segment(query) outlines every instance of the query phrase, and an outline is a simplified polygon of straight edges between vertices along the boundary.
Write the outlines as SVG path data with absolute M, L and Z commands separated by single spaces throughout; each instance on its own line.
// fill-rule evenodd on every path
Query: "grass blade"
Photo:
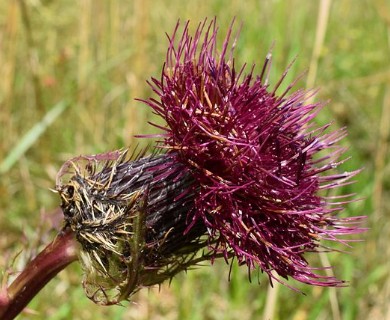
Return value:
M 67 107 L 69 105 L 65 101 L 61 101 L 54 105 L 45 115 L 40 122 L 36 123 L 20 140 L 16 145 L 9 153 L 5 159 L 0 163 L 0 174 L 6 173 L 20 158 L 39 138 L 47 129 L 61 114 Z

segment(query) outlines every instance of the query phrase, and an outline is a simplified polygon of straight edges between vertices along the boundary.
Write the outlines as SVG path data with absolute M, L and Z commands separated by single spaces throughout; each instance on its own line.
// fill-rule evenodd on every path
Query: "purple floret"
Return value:
M 159 98 L 145 101 L 168 125 L 162 128 L 160 146 L 182 163 L 195 180 L 195 193 L 194 207 L 189 213 L 187 233 L 201 219 L 208 231 L 210 249 L 217 255 L 223 254 L 226 259 L 233 257 L 251 270 L 258 267 L 269 275 L 270 279 L 275 278 L 274 272 L 286 279 L 290 277 L 304 283 L 323 286 L 339 286 L 344 282 L 334 278 L 317 274 L 318 268 L 311 267 L 304 257 L 306 252 L 319 251 L 323 239 L 344 242 L 339 236 L 355 234 L 364 231 L 358 225 L 363 217 L 345 218 L 336 217 L 345 204 L 351 201 L 350 195 L 327 198 L 324 192 L 347 184 L 358 171 L 335 174 L 334 170 L 345 160 L 339 160 L 344 150 L 338 143 L 347 133 L 344 129 L 329 132 L 329 125 L 319 127 L 312 121 L 324 104 L 306 102 L 315 92 L 300 90 L 290 93 L 294 83 L 278 96 L 277 92 L 286 72 L 274 88 L 268 86 L 268 77 L 271 55 L 267 55 L 260 75 L 254 75 L 254 67 L 248 71 L 246 66 L 237 68 L 233 56 L 235 42 L 230 28 L 219 52 L 217 48 L 217 26 L 215 18 L 209 24 L 205 21 L 200 24 L 192 37 L 187 22 L 181 37 L 178 36 L 179 23 L 169 41 L 169 48 L 160 80 L 153 78 L 150 85 Z

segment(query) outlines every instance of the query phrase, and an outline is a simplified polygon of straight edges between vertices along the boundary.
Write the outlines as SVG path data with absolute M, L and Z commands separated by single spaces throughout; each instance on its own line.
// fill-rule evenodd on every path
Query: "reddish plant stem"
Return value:
M 69 229 L 65 229 L 41 252 L 32 260 L 11 284 L 8 288 L 0 290 L 0 320 L 9 320 L 13 319 L 18 315 L 46 284 L 68 265 L 77 259 L 77 243 L 74 237 L 74 233 Z

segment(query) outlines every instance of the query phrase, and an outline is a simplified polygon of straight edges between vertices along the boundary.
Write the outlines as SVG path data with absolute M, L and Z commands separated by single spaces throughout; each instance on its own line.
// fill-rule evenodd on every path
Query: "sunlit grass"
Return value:
M 369 232 L 362 236 L 365 242 L 354 244 L 353 248 L 339 247 L 351 254 L 332 253 L 328 255 L 337 276 L 349 280 L 349 287 L 335 290 L 341 319 L 360 319 L 381 318 L 389 308 L 389 266 L 390 252 L 387 244 L 390 238 L 389 197 L 390 74 L 388 33 L 390 5 L 382 1 L 337 0 L 330 3 L 328 20 L 322 45 L 315 51 L 320 1 L 304 0 L 276 1 L 171 1 L 167 4 L 153 1 L 51 1 L 7 0 L 0 3 L 0 161 L 4 163 L 9 155 L 15 155 L 0 175 L 0 227 L 1 269 L 5 268 L 21 248 L 51 239 L 46 230 L 53 224 L 58 228 L 61 220 L 59 212 L 43 215 L 59 205 L 57 196 L 48 190 L 54 186 L 55 174 L 65 159 L 81 154 L 88 154 L 147 143 L 133 138 L 134 134 L 157 132 L 146 124 L 153 117 L 148 109 L 133 98 L 148 98 L 152 93 L 144 81 L 160 73 L 167 44 L 165 33 L 172 31 L 178 19 L 192 21 L 192 29 L 205 18 L 217 16 L 222 36 L 235 16 L 237 25 L 243 24 L 237 46 L 236 65 L 246 62 L 260 64 L 274 43 L 271 83 L 275 83 L 288 64 L 298 56 L 288 76 L 287 83 L 312 66 L 314 50 L 317 70 L 311 84 L 320 88 L 317 100 L 332 100 L 318 117 L 320 123 L 333 121 L 335 127 L 348 126 L 349 136 L 344 142 L 352 159 L 342 169 L 349 170 L 365 167 L 354 185 L 347 187 L 349 192 L 355 192 L 366 200 L 349 205 L 345 214 L 368 215 Z M 229 283 L 229 266 L 219 261 L 212 267 L 203 267 L 180 275 L 160 289 L 143 290 L 134 297 L 134 303 L 121 307 L 105 308 L 93 305 L 84 295 L 80 283 L 83 274 L 77 265 L 72 266 L 58 277 L 36 297 L 29 307 L 37 316 L 25 314 L 22 319 L 261 319 L 267 302 L 268 283 L 266 276 L 253 277 L 250 284 L 245 269 L 234 266 Z M 331 289 L 315 288 L 294 283 L 306 296 L 280 286 L 272 319 L 329 319 L 334 317 L 329 297 Z M 21 152 L 17 152 L 23 138 L 36 127 L 60 100 L 69 104 L 58 117 L 44 127 Z M 28 245 L 28 240 L 42 226 L 42 235 Z M 307 78 L 303 78 L 298 86 L 305 87 Z

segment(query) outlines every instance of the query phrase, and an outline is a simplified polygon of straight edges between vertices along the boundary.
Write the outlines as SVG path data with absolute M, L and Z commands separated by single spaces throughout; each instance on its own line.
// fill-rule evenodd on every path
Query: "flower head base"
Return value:
M 337 286 L 344 283 L 334 278 L 317 274 L 304 258 L 305 253 L 319 249 L 321 239 L 339 241 L 338 236 L 357 233 L 363 230 L 355 225 L 361 217 L 343 219 L 335 217 L 349 199 L 325 198 L 321 192 L 349 183 L 349 179 L 358 172 L 325 175 L 344 161 L 337 160 L 344 150 L 336 143 L 346 135 L 343 129 L 327 133 L 328 125 L 316 129 L 312 120 L 323 104 L 306 104 L 305 100 L 314 93 L 301 90 L 289 94 L 292 84 L 279 96 L 276 92 L 285 74 L 274 88 L 270 88 L 266 76 L 269 67 L 270 55 L 266 58 L 261 74 L 257 77 L 253 73 L 253 68 L 245 75 L 245 67 L 237 69 L 234 63 L 230 29 L 220 51 L 217 51 L 217 27 L 214 19 L 209 25 L 204 21 L 191 37 L 187 24 L 181 37 L 177 40 L 178 24 L 169 44 L 166 61 L 160 80 L 152 79 L 150 85 L 160 98 L 144 101 L 167 122 L 160 144 L 190 173 L 198 187 L 194 200 L 194 207 L 189 211 L 190 222 L 187 233 L 201 220 L 207 228 L 211 252 L 229 257 L 233 255 L 242 264 L 246 264 L 250 270 L 258 266 L 273 279 L 275 273 L 284 278 L 291 277 L 301 282 L 324 286 Z M 330 150 L 325 156 L 318 155 L 322 150 Z
M 144 286 L 159 284 L 192 265 L 210 257 L 206 256 L 195 257 L 195 253 L 207 243 L 199 238 L 206 232 L 203 224 L 199 223 L 189 233 L 185 234 L 187 215 L 193 205 L 193 193 L 187 191 L 193 182 L 193 178 L 183 172 L 181 164 L 172 162 L 170 155 L 143 157 L 134 159 L 130 163 L 126 158 L 126 151 L 117 151 L 98 155 L 78 157 L 67 161 L 63 166 L 57 176 L 57 189 L 62 199 L 62 204 L 66 225 L 74 231 L 81 246 L 80 259 L 85 273 L 83 283 L 86 295 L 96 303 L 106 305 L 119 303 Z

